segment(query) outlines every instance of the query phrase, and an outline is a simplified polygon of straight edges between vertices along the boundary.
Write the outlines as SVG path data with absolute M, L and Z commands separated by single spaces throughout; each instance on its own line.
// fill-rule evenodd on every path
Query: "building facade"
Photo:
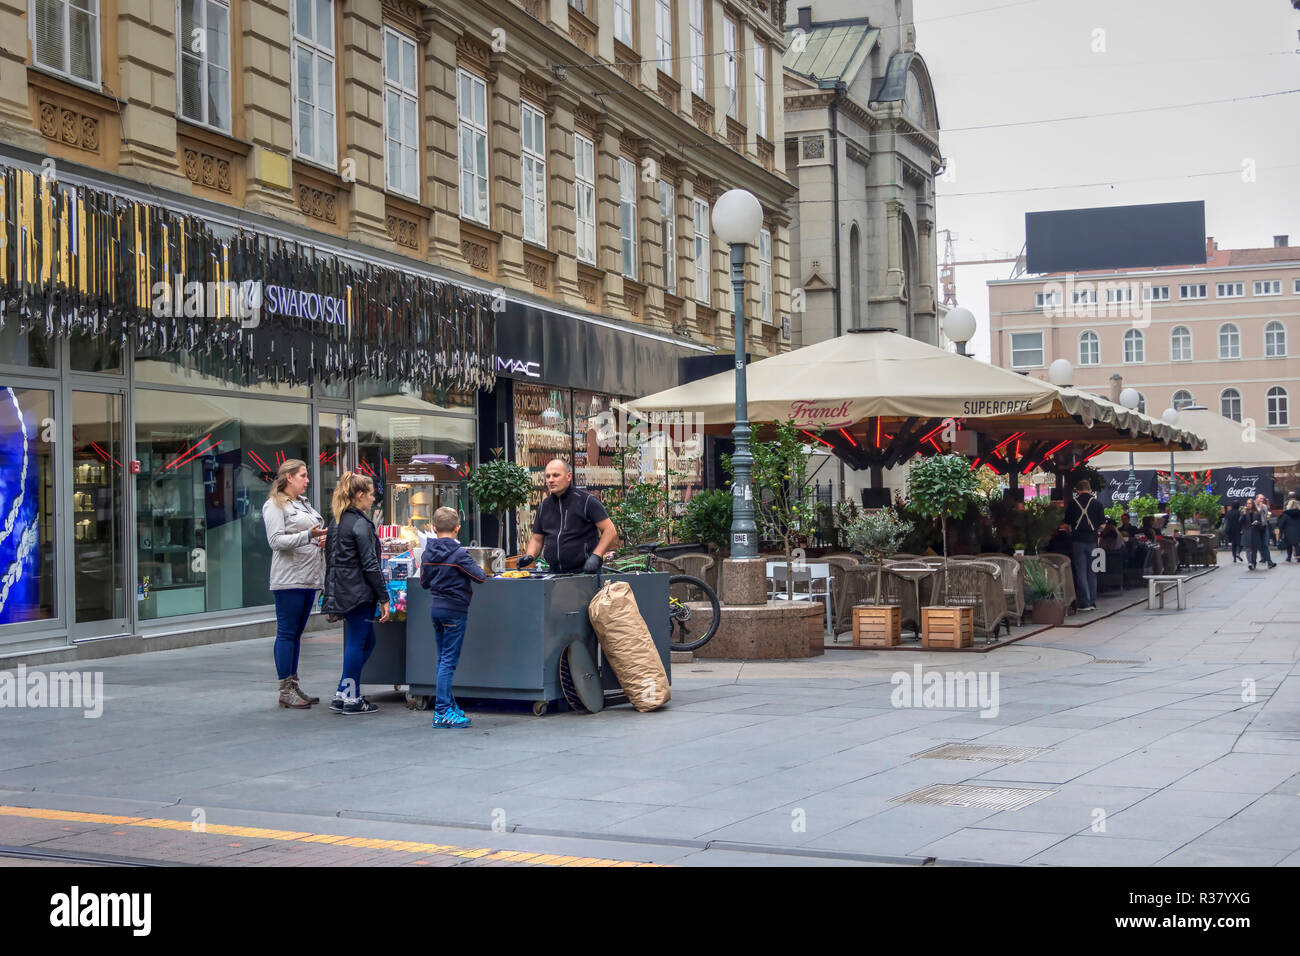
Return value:
M 1300 441 L 1300 421 L 1293 403 L 1300 397 L 1300 349 L 1294 336 L 1300 335 L 1300 247 L 1288 245 L 1288 236 L 1276 236 L 1272 248 L 1220 249 L 1213 238 L 1207 239 L 1206 264 L 1019 278 L 988 283 L 992 363 L 1044 379 L 1053 360 L 1065 358 L 1075 366 L 1075 386 L 1109 396 L 1114 375 L 1143 395 L 1143 410 L 1157 416 L 1167 408 L 1198 404 L 1244 424 L 1247 420 L 1288 441 Z
M 788 222 L 782 115 L 783 5 L 767 0 L 538 0 L 428 4 L 398 0 L 174 0 L 0 0 L 0 27 L 21 41 L 0 52 L 0 166 L 6 170 L 0 280 L 6 283 L 0 343 L 3 454 L 26 527 L 0 544 L 0 559 L 17 583 L 0 597 L 0 654 L 46 650 L 84 639 L 220 629 L 229 636 L 266 632 L 270 600 L 260 502 L 281 460 L 307 460 L 319 506 L 344 468 L 372 474 L 382 494 L 382 519 L 403 539 L 445 503 L 476 519 L 464 482 L 473 464 L 497 449 L 540 473 L 543 454 L 570 458 L 583 484 L 609 484 L 609 452 L 594 420 L 614 403 L 704 373 L 732 340 L 727 250 L 711 233 L 710 208 L 723 190 L 744 186 L 764 204 L 764 233 L 746 259 L 749 352 L 761 356 L 780 349 L 780 319 L 789 312 Z M 198 275 L 235 291 L 197 299 L 185 292 Z M 699 467 L 672 461 L 686 494 Z M 255 289 L 261 318 L 240 312 Z

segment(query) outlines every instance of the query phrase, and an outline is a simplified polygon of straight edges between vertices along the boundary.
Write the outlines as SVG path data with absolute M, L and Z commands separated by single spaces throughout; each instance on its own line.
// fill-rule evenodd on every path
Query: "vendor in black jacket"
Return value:
M 573 486 L 572 469 L 567 462 L 555 458 L 545 467 L 545 482 L 549 493 L 538 508 L 532 528 L 532 536 L 525 553 L 518 561 L 518 568 L 527 568 L 540 553 L 553 571 L 595 573 L 600 569 L 605 554 L 612 548 L 618 533 L 600 501 L 589 493 Z

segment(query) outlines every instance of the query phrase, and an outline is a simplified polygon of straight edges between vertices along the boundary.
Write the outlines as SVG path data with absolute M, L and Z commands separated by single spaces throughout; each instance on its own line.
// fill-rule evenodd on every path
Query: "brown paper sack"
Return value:
M 655 710 L 671 699 L 667 675 L 648 628 L 641 615 L 629 584 L 623 580 L 604 584 L 589 604 L 589 616 L 605 656 L 609 659 L 619 683 L 637 711 L 644 712 Z

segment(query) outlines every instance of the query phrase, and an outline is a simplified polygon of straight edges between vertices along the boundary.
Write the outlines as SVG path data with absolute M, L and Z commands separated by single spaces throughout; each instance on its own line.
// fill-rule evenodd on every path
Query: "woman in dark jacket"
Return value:
M 1300 561 L 1300 500 L 1292 498 L 1287 501 L 1278 521 L 1287 562 L 1291 562 L 1293 557 Z
M 375 644 L 373 624 L 375 605 L 380 604 L 382 622 L 389 620 L 389 602 L 387 585 L 381 573 L 379 541 L 375 527 L 366 514 L 374 502 L 374 485 L 370 477 L 348 472 L 341 477 L 333 495 L 332 506 L 335 522 L 327 535 L 323 611 L 344 619 L 344 652 L 342 678 L 329 709 L 347 715 L 373 713 L 379 708 L 360 695 L 360 674 Z
M 1269 519 L 1270 515 L 1268 511 L 1260 507 L 1257 500 L 1249 499 L 1243 510 L 1242 521 L 1247 549 L 1248 569 L 1255 570 L 1258 557 L 1262 556 L 1269 568 L 1275 567 L 1268 550 Z
M 1222 519 L 1223 536 L 1225 543 L 1231 546 L 1234 563 L 1239 562 L 1241 558 L 1243 520 L 1237 504 L 1233 503 L 1228 505 Z

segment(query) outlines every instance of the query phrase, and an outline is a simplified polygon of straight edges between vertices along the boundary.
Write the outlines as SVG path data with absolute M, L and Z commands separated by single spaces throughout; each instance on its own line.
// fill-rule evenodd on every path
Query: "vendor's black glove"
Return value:
M 518 559 L 516 567 L 519 569 L 523 569 L 531 565 L 536 560 L 534 556 L 526 554 Z
M 591 554 L 587 559 L 583 568 L 583 573 L 592 574 L 598 573 L 603 565 L 603 561 L 602 557 L 596 554 Z

